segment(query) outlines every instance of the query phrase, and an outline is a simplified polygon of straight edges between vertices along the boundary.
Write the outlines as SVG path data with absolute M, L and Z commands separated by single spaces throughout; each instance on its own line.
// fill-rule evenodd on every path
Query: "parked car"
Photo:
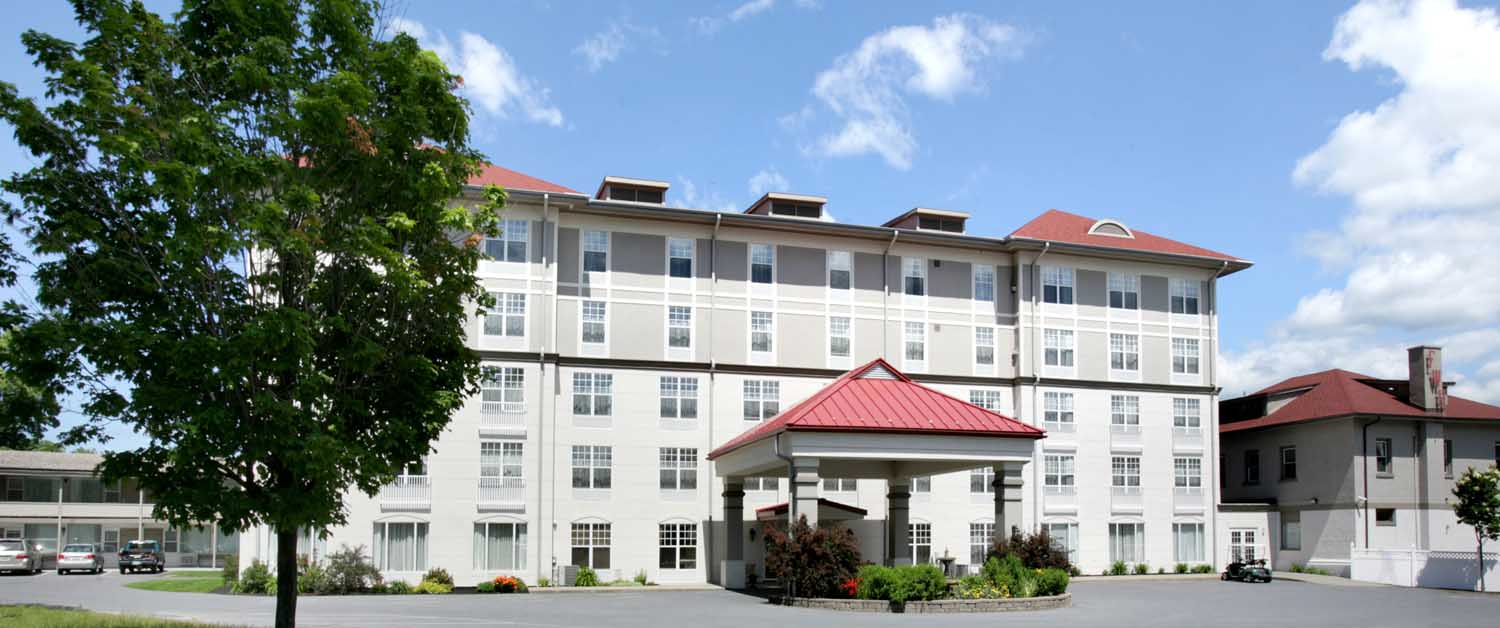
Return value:
M 119 552 L 119 565 L 120 573 L 134 572 L 143 570 L 159 573 L 165 570 L 165 558 L 159 542 L 154 540 L 130 540 Z
M 98 551 L 98 546 L 91 544 L 71 544 L 64 546 L 57 559 L 57 574 L 63 575 L 73 571 L 84 571 L 97 574 L 104 571 L 102 557 Z
M 42 569 L 42 547 L 29 539 L 6 539 L 0 541 L 0 571 L 6 571 L 28 573 L 40 573 Z

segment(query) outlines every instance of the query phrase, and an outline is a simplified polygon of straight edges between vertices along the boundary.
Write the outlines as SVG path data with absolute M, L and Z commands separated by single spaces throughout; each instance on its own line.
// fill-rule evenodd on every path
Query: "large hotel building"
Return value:
M 906 547 L 890 552 L 887 480 L 817 477 L 819 521 L 844 520 L 860 537 L 864 559 L 880 562 L 893 556 L 970 565 L 981 555 L 996 527 L 996 485 L 1018 504 L 1019 520 L 1004 523 L 1027 530 L 1044 528 L 1066 545 L 1084 573 L 1097 573 L 1116 560 L 1169 568 L 1178 562 L 1223 564 L 1226 548 L 1216 545 L 1218 282 L 1250 262 L 1132 229 L 1123 223 L 1049 210 L 1005 236 L 967 234 L 964 213 L 923 208 L 900 212 L 880 227 L 830 221 L 821 197 L 771 192 L 740 214 L 668 206 L 667 183 L 607 176 L 592 196 L 495 166 L 474 179 L 469 199 L 477 201 L 483 185 L 500 184 L 509 191 L 502 236 L 485 241 L 480 273 L 497 306 L 472 318 L 468 335 L 489 369 L 482 391 L 458 413 L 427 459 L 374 496 L 349 496 L 349 523 L 305 548 L 320 553 L 344 545 L 368 547 L 386 577 L 414 580 L 428 567 L 446 567 L 461 584 L 503 574 L 566 580 L 570 566 L 590 565 L 606 580 L 644 574 L 654 582 L 743 582 L 723 567 L 763 574 L 756 521 L 786 516 L 788 473 L 736 479 L 744 488 L 728 491 L 708 453 L 814 394 L 848 370 L 878 359 L 921 385 L 1044 430 L 1046 438 L 1026 440 L 1027 462 L 1013 466 L 1016 477 L 996 482 L 995 466 L 908 479 Z M 271 556 L 273 535 L 262 528 L 241 535 L 242 562 Z M 726 493 L 744 521 L 726 526 Z

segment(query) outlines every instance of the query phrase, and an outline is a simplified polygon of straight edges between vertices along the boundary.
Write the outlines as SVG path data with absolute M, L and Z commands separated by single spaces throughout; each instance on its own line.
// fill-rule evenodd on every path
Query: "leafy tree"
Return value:
M 468 143 L 468 106 L 454 91 L 461 80 L 407 35 L 381 36 L 379 8 L 372 0 L 188 0 L 174 18 L 165 19 L 128 0 L 74 0 L 75 16 L 89 37 L 78 44 L 31 30 L 21 41 L 49 78 L 45 105 L 0 82 L 0 115 L 41 165 L 0 183 L 20 201 L 2 209 L 35 250 L 38 311 L 17 330 L 33 343 L 23 381 L 61 381 L 82 403 L 88 429 L 116 420 L 145 436 L 148 446 L 105 454 L 105 477 L 136 477 L 157 499 L 155 515 L 180 525 L 212 520 L 228 530 L 269 524 L 278 537 L 276 626 L 295 625 L 297 531 L 344 523 L 343 496 L 352 489 L 371 495 L 424 453 L 480 379 L 479 358 L 464 342 L 469 303 L 491 304 L 476 276 L 481 235 L 496 235 L 504 193 L 492 187 L 476 208 L 452 203 L 481 162 Z
M 1492 466 L 1486 470 L 1471 467 L 1460 476 L 1453 491 L 1456 501 L 1453 506 L 1458 521 L 1474 529 L 1478 550 L 1478 562 L 1480 592 L 1485 590 L 1484 540 L 1500 540 L 1500 469 Z
M 768 522 L 762 528 L 766 551 L 765 565 L 767 573 L 774 576 L 787 586 L 791 596 L 812 598 L 819 597 L 837 597 L 842 584 L 855 576 L 861 561 L 857 541 L 852 531 L 841 525 L 813 528 L 803 515 L 794 524 L 789 534 L 777 525 Z

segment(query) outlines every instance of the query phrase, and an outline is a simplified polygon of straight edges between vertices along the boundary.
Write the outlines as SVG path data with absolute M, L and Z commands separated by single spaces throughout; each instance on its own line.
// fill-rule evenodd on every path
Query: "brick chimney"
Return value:
M 1410 403 L 1428 412 L 1441 412 L 1446 408 L 1447 402 L 1446 390 L 1442 380 L 1442 356 L 1440 347 L 1424 346 L 1416 346 L 1408 349 Z

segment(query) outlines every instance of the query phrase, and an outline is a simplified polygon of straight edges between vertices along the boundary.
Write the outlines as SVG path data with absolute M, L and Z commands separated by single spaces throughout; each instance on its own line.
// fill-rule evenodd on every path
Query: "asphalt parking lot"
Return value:
M 758 598 L 725 591 L 671 591 L 512 595 L 302 597 L 299 603 L 300 626 L 448 626 L 629 627 L 668 626 L 702 627 L 764 625 L 780 628 L 825 628 L 831 625 L 905 625 L 982 626 L 1171 626 L 1441 626 L 1468 627 L 1500 625 L 1500 595 L 1373 586 L 1335 586 L 1279 580 L 1269 584 L 1245 584 L 1203 579 L 1124 579 L 1075 582 L 1073 608 L 1025 613 L 929 616 L 851 613 L 771 606 Z M 258 597 L 142 591 L 123 587 L 127 582 L 161 576 L 106 574 L 60 576 L 50 572 L 39 575 L 0 575 L 0 604 L 39 603 L 239 625 L 271 625 L 275 600 Z

